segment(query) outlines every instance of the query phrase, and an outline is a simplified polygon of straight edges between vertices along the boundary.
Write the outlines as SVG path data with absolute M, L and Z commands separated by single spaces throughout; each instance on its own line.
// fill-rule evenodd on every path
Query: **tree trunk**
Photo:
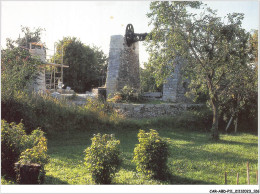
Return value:
M 214 99 L 212 99 L 211 102 L 212 103 L 213 115 L 212 131 L 212 139 L 215 140 L 219 140 L 218 124 L 218 119 L 219 109 L 217 101 Z

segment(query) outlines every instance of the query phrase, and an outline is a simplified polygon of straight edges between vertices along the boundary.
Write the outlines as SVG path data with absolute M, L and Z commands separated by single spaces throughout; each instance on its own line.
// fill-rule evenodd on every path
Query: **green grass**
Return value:
M 135 166 L 131 161 L 133 157 L 133 151 L 135 146 L 138 142 L 137 137 L 138 130 L 130 130 L 92 131 L 65 133 L 64 135 L 50 138 L 48 144 L 48 149 L 51 159 L 50 163 L 46 165 L 46 179 L 45 184 L 94 184 L 89 173 L 86 170 L 84 164 L 84 151 L 90 144 L 93 133 L 114 133 L 121 143 L 120 148 L 122 152 L 121 156 L 123 159 L 122 167 L 113 180 L 115 184 L 224 184 L 224 173 L 227 172 L 228 180 L 228 184 L 236 184 L 236 177 L 239 172 L 239 180 L 240 184 L 247 184 L 246 177 L 246 165 L 248 160 L 250 167 L 250 180 L 251 184 L 257 184 L 255 176 L 257 168 L 258 156 L 258 137 L 250 134 L 221 135 L 221 141 L 215 143 L 208 139 L 210 135 L 206 133 L 187 131 L 180 129 L 163 128 L 158 130 L 160 136 L 170 138 L 170 149 L 171 155 L 168 161 L 171 176 L 169 177 L 168 181 L 148 180 L 141 174 L 136 172 Z
M 246 166 L 247 160 L 250 164 L 250 179 L 251 184 L 256 184 L 255 174 L 256 174 L 258 159 L 258 136 L 250 134 L 221 135 L 221 141 L 213 143 L 210 139 L 210 134 L 207 130 L 211 124 L 209 117 L 206 111 L 201 110 L 193 112 L 188 111 L 180 115 L 173 117 L 135 120 L 127 119 L 122 119 L 112 112 L 106 113 L 104 105 L 94 101 L 89 103 L 84 107 L 71 106 L 62 101 L 54 100 L 47 96 L 25 96 L 19 93 L 15 102 L 5 103 L 5 108 L 6 112 L 2 113 L 7 121 L 17 121 L 18 124 L 22 118 L 27 129 L 34 129 L 39 126 L 48 134 L 48 152 L 51 158 L 49 163 L 45 166 L 46 172 L 46 179 L 45 184 L 94 184 L 84 165 L 84 151 L 90 144 L 94 133 L 114 133 L 116 137 L 121 141 L 120 148 L 122 152 L 123 161 L 121 170 L 117 173 L 113 181 L 114 184 L 224 184 L 224 173 L 227 172 L 228 178 L 228 184 L 235 184 L 237 173 L 239 173 L 240 179 L 240 184 L 246 184 Z M 157 130 L 162 137 L 170 138 L 170 151 L 171 155 L 168 161 L 170 175 L 167 181 L 149 180 L 145 178 L 142 174 L 136 172 L 135 165 L 131 162 L 133 155 L 134 145 L 138 143 L 137 136 L 139 128 L 146 130 L 152 128 Z M 12 184 L 15 182 L 3 178 L 1 184 Z

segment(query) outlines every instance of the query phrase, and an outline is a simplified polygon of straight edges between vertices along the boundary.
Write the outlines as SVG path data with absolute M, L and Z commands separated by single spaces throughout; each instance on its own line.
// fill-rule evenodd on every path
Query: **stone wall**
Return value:
M 172 104 L 174 103 L 156 104 L 135 104 L 115 103 L 111 103 L 112 107 L 120 114 L 128 118 L 150 118 L 164 116 L 173 116 L 178 114 L 184 111 L 200 106 L 201 105 L 195 104 L 188 104 L 180 103 Z
M 107 72 L 106 86 L 107 90 L 107 97 L 113 96 L 113 94 L 121 90 L 125 86 L 127 85 L 136 89 L 140 89 L 140 85 L 139 62 L 139 46 L 138 42 L 134 43 L 129 47 L 126 44 L 124 37 L 120 35 L 111 36 L 110 45 L 109 56 L 109 60 Z

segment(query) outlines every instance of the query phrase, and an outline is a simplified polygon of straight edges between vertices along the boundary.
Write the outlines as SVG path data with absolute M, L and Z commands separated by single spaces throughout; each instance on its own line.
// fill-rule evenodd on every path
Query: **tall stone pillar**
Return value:
M 112 35 L 110 41 L 109 60 L 107 72 L 106 84 L 107 94 L 108 97 L 112 97 L 115 93 L 119 91 L 125 86 L 129 86 L 134 88 L 139 91 L 140 87 L 140 83 L 139 62 L 139 46 L 138 42 L 133 43 L 129 48 L 127 45 L 124 36 L 120 35 Z
M 177 56 L 174 62 L 174 72 L 170 74 L 166 81 L 163 85 L 163 95 L 162 99 L 163 101 L 178 102 L 187 102 L 191 101 L 185 96 L 185 94 L 188 90 L 188 82 L 190 81 L 182 79 L 181 69 L 185 64 L 184 65 L 184 60 Z
M 45 72 L 45 68 L 43 67 L 39 69 L 38 75 L 35 80 L 32 84 L 33 90 L 37 92 L 42 91 L 46 91 Z M 46 61 L 46 51 L 43 45 L 39 44 L 37 48 L 36 46 L 32 47 L 34 43 L 30 43 L 30 46 L 29 51 L 32 56 L 37 58 L 41 60 L 42 63 L 45 63 Z

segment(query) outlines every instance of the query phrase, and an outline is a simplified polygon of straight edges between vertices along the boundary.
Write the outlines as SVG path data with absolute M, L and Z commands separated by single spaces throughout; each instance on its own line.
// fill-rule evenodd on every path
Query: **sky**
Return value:
M 149 21 L 146 15 L 149 11 L 149 5 L 150 1 L 8 1 L 2 0 L 1 5 L 1 47 L 5 49 L 6 38 L 17 39 L 21 33 L 21 25 L 30 27 L 31 29 L 39 27 L 44 28 L 47 30 L 43 33 L 42 40 L 48 48 L 47 55 L 53 55 L 54 43 L 67 36 L 76 37 L 80 39 L 84 44 L 92 46 L 93 45 L 100 47 L 108 56 L 110 39 L 111 35 L 124 35 L 127 24 L 132 23 L 136 33 L 142 33 L 149 32 L 153 27 L 148 25 Z M 244 13 L 245 17 L 242 25 L 248 32 L 252 29 L 258 29 L 259 21 L 259 1 L 203 1 L 212 8 L 218 10 L 219 16 L 223 17 L 225 14 L 235 12 Z M 147 61 L 148 55 L 145 50 L 145 46 L 141 42 L 139 45 L 140 54 L 139 55 L 141 64 Z

